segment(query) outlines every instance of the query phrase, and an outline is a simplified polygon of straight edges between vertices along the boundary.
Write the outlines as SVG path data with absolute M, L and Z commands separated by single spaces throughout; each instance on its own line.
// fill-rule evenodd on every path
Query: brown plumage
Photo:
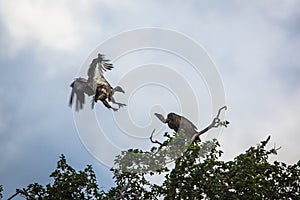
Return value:
M 113 96 L 115 92 L 120 92 L 125 93 L 125 91 L 119 86 L 113 88 L 109 85 L 105 85 L 101 84 L 102 85 L 97 85 L 97 86 L 92 104 L 92 108 L 94 107 L 94 103 L 97 103 L 98 100 L 102 101 L 102 102 L 108 109 L 112 109 L 112 110 L 116 111 L 121 107 L 126 106 L 126 104 L 116 102 Z M 108 101 L 118 105 L 119 107 L 118 109 L 111 106 L 108 102 Z
M 83 105 L 85 102 L 85 94 L 89 96 L 93 96 L 92 103 L 92 108 L 94 108 L 94 104 L 99 100 L 109 109 L 116 111 L 121 107 L 127 105 L 125 104 L 116 102 L 113 96 L 115 92 L 120 92 L 125 93 L 123 89 L 119 86 L 112 88 L 112 87 L 105 78 L 103 74 L 104 71 L 111 70 L 113 66 L 108 59 L 105 59 L 104 55 L 98 53 L 98 57 L 92 60 L 87 73 L 89 79 L 81 78 L 76 78 L 71 85 L 72 89 L 70 98 L 69 105 L 72 106 L 75 94 L 76 96 L 76 105 L 75 110 L 83 109 Z M 111 102 L 118 105 L 119 107 L 118 109 L 111 106 L 108 102 Z M 96 72 L 98 68 L 98 73 Z
M 196 134 L 198 133 L 197 127 L 190 121 L 186 118 L 177 114 L 173 113 L 170 113 L 168 114 L 166 120 L 161 114 L 155 113 L 155 115 L 158 119 L 164 123 L 168 124 L 169 128 L 177 132 L 181 130 L 182 130 L 191 138 Z M 196 139 L 200 141 L 200 138 Z

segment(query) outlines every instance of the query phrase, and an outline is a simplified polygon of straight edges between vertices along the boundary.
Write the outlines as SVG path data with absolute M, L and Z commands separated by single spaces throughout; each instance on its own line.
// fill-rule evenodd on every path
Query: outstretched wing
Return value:
M 69 106 L 72 107 L 73 102 L 76 95 L 75 110 L 78 111 L 81 109 L 83 109 L 83 106 L 85 102 L 85 95 L 86 93 L 89 97 L 90 96 L 94 94 L 94 92 L 87 80 L 83 78 L 76 78 L 72 83 L 70 86 L 72 87 L 72 89 L 69 102 Z
M 113 65 L 111 64 L 109 59 L 106 59 L 104 55 L 99 53 L 97 58 L 93 59 L 89 67 L 88 72 L 88 81 L 89 83 L 93 83 L 94 78 L 96 73 L 96 69 L 98 65 L 99 74 L 102 75 L 104 71 L 111 70 L 113 67 Z

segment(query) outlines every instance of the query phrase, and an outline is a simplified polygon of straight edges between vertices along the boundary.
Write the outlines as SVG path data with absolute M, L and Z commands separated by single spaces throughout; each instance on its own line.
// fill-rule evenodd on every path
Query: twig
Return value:
M 150 139 L 150 140 L 152 143 L 156 143 L 160 145 L 161 147 L 163 144 L 157 140 L 154 141 L 153 139 L 153 135 L 155 131 L 155 129 L 154 129 L 151 134 Z
M 268 138 L 264 141 L 261 142 L 262 147 L 263 146 L 267 146 L 266 145 L 269 141 L 271 137 L 272 136 L 268 136 Z
M 31 200 L 35 200 L 35 198 L 33 196 L 29 195 L 25 189 L 21 190 L 22 189 L 16 189 L 16 193 L 7 199 L 10 200 L 17 196 L 17 195 L 21 195 L 25 196 L 25 197 L 30 199 Z
M 201 135 L 205 133 L 209 130 L 213 128 L 216 128 L 220 126 L 225 126 L 226 128 L 229 123 L 228 121 L 224 121 L 222 122 L 219 117 L 221 113 L 222 109 L 227 110 L 227 106 L 224 106 L 218 110 L 218 114 L 217 115 L 213 120 L 207 127 L 200 131 L 192 137 L 192 143 Z

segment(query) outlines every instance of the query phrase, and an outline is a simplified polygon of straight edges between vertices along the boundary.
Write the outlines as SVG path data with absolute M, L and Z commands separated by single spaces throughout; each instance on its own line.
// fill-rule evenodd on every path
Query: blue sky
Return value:
M 177 31 L 188 36 L 204 47 L 218 68 L 225 88 L 226 102 L 229 108 L 225 116 L 231 123 L 230 127 L 224 130 L 219 138 L 224 154 L 223 159 L 231 159 L 246 149 L 271 135 L 270 148 L 274 145 L 282 147 L 275 159 L 289 163 L 295 163 L 300 158 L 299 143 L 300 139 L 298 122 L 300 110 L 300 53 L 299 1 L 294 0 L 280 1 L 225 1 L 214 2 L 202 1 L 174 2 L 146 1 L 70 1 L 1 0 L 0 5 L 0 64 L 1 68 L 0 81 L 0 182 L 4 187 L 6 198 L 14 193 L 14 189 L 24 187 L 33 182 L 46 183 L 50 181 L 48 175 L 54 170 L 60 154 L 64 153 L 71 165 L 77 169 L 83 169 L 86 164 L 92 164 L 96 172 L 100 185 L 109 188 L 113 183 L 109 170 L 101 164 L 89 153 L 81 142 L 76 130 L 71 109 L 67 106 L 69 94 L 69 85 L 91 53 L 100 44 L 107 39 L 121 32 L 144 27 L 158 27 Z M 110 112 L 98 105 L 97 113 L 109 116 Z M 197 123 L 198 129 L 206 125 L 210 119 Z M 107 75 L 114 82 L 114 77 L 112 72 Z M 138 113 L 132 120 L 139 120 Z M 131 62 L 137 57 L 132 56 Z M 123 62 L 117 62 L 120 67 Z M 130 59 L 123 64 L 130 63 Z M 116 73 L 122 73 L 116 69 Z

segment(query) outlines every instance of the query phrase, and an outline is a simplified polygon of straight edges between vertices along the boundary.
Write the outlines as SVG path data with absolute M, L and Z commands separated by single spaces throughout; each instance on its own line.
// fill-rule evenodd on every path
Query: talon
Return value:
M 126 104 L 118 103 L 119 108 L 120 108 L 124 106 L 126 106 Z
M 117 111 L 119 110 L 116 108 L 111 107 L 112 110 L 116 112 Z

